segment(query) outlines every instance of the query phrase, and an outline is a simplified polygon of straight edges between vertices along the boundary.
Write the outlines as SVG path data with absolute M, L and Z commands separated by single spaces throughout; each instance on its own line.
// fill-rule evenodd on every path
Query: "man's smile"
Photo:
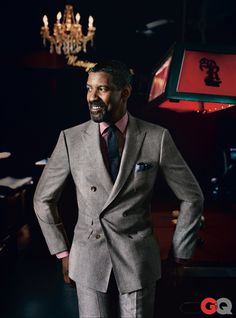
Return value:
M 90 108 L 90 110 L 91 112 L 96 114 L 100 112 L 104 109 L 104 107 L 96 105 L 92 105 Z
M 98 102 L 94 102 L 90 103 L 89 108 L 91 113 L 95 115 L 100 113 L 104 111 L 106 109 L 106 105 L 100 101 L 96 101 Z

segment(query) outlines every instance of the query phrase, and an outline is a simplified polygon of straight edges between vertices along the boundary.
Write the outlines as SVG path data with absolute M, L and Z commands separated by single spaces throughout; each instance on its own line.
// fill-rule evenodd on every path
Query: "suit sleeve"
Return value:
M 164 130 L 161 147 L 160 162 L 162 172 L 167 183 L 180 201 L 180 212 L 173 238 L 172 247 L 172 254 L 175 258 L 188 259 L 192 257 L 196 243 L 199 227 L 200 229 L 200 221 L 203 209 L 203 194 L 197 181 L 181 155 L 171 137 L 168 130 Z
M 34 196 L 34 209 L 42 231 L 51 254 L 56 254 L 68 249 L 68 241 L 62 221 L 59 214 L 57 205 L 66 180 L 70 172 L 67 148 L 64 133 L 61 132 L 56 146 L 50 158 L 47 163 L 39 180 Z

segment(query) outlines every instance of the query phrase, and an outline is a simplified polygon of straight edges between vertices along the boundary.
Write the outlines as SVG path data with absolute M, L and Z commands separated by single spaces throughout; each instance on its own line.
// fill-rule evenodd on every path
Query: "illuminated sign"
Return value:
M 152 75 L 148 101 L 155 107 L 165 108 L 180 112 L 195 111 L 203 113 L 212 112 L 235 106 L 236 102 L 236 53 L 229 49 L 218 48 L 194 47 L 186 47 L 176 44 Z

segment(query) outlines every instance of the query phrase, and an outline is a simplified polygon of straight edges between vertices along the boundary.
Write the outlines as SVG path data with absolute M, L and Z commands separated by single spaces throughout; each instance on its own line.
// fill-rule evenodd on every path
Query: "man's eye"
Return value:
M 90 92 L 93 90 L 89 87 L 86 87 L 87 91 Z
M 106 87 L 101 87 L 98 89 L 102 92 L 107 92 L 108 90 L 108 88 Z

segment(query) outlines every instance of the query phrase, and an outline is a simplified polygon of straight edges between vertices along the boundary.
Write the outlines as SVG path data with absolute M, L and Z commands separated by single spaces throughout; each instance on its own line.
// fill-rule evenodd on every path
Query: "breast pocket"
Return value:
M 148 163 L 148 166 L 140 167 L 136 164 L 134 171 L 134 189 L 135 191 L 140 188 L 144 189 L 144 188 L 148 189 L 150 186 L 152 187 L 155 181 L 157 169 L 155 163 Z

